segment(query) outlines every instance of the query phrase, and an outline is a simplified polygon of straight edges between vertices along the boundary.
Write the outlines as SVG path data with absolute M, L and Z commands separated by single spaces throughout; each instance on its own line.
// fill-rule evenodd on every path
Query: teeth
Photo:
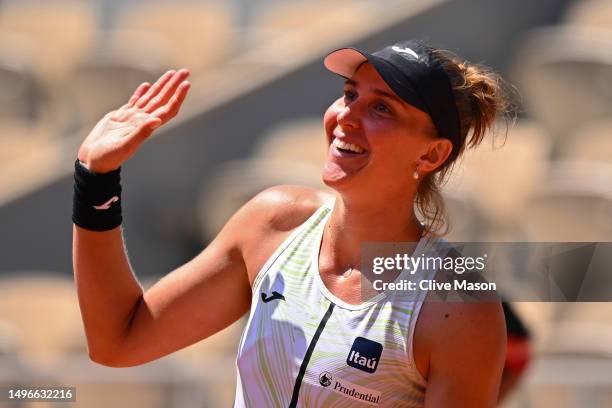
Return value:
M 333 143 L 336 147 L 341 148 L 339 149 L 347 150 L 358 153 L 363 153 L 365 150 L 360 147 L 350 143 L 347 143 L 336 138 Z

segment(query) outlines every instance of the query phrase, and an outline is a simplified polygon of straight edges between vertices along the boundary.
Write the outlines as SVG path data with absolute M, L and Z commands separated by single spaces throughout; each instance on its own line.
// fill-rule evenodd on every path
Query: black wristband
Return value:
M 121 200 L 120 167 L 116 170 L 106 173 L 96 173 L 92 172 L 86 168 L 76 159 L 74 178 L 73 214 L 72 219 L 75 224 L 85 229 L 95 231 L 105 231 L 113 229 L 120 225 L 122 221 L 121 208 Z

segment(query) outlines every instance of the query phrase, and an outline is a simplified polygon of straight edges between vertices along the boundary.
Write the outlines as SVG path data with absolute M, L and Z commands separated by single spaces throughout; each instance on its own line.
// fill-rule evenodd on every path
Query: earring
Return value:
M 414 169 L 416 170 L 413 173 L 413 178 L 416 180 L 418 180 L 419 176 L 418 169 Z

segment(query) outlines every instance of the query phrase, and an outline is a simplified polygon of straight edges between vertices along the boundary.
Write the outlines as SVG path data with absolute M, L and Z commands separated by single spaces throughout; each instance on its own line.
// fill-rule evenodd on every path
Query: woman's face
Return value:
M 329 147 L 328 154 L 323 173 L 323 181 L 331 187 L 344 190 L 356 188 L 369 194 L 404 195 L 417 185 L 413 175 L 418 163 L 420 176 L 429 169 L 425 159 L 432 147 L 441 138 L 436 138 L 435 128 L 428 114 L 411 106 L 395 95 L 370 63 L 366 63 L 361 65 L 351 79 L 346 81 L 344 88 L 344 97 L 337 100 L 329 107 L 324 116 L 324 123 Z

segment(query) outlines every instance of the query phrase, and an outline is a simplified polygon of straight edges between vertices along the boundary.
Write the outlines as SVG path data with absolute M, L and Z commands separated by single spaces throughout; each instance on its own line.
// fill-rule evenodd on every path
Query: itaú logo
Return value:
M 361 337 L 357 337 L 352 346 L 347 358 L 347 364 L 350 366 L 369 373 L 374 373 L 376 370 L 382 353 L 383 347 L 380 343 Z

